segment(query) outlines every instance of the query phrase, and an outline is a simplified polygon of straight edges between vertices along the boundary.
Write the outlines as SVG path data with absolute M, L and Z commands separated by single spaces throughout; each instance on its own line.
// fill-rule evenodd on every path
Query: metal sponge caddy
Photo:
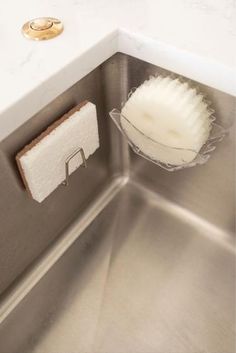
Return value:
M 211 156 L 211 152 L 215 150 L 217 142 L 220 142 L 227 133 L 227 130 L 220 125 L 215 122 L 216 119 L 214 115 L 215 111 L 212 109 L 210 109 L 211 115 L 209 118 L 211 123 L 211 130 L 209 136 L 207 140 L 198 152 L 192 149 L 181 148 L 169 146 L 159 142 L 152 138 L 146 135 L 139 129 L 125 116 L 117 109 L 113 109 L 109 114 L 114 123 L 118 129 L 125 138 L 132 149 L 136 154 L 155 164 L 168 171 L 174 171 L 199 165 L 205 164 Z M 170 153 L 178 152 L 182 150 L 186 154 L 189 150 L 189 153 L 195 152 L 196 154 L 195 158 L 190 162 L 184 163 L 180 165 L 175 165 L 164 162 L 153 158 L 144 153 L 130 138 L 127 134 L 121 123 L 121 119 L 125 119 L 126 124 L 130 125 L 137 135 L 140 135 L 140 139 L 141 138 L 153 148 L 165 150 L 165 152 Z M 133 94 L 137 88 L 133 88 L 128 95 L 127 101 Z M 204 101 L 207 102 L 208 106 L 212 104 L 204 98 Z M 121 107 L 122 109 L 126 102 L 122 102 Z

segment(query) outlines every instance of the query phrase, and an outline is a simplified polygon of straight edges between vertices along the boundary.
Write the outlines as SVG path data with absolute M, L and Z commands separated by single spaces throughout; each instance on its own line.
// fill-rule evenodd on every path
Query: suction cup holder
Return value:
M 125 138 L 132 149 L 136 154 L 155 164 L 168 171 L 174 171 L 199 165 L 205 164 L 211 156 L 211 152 L 215 150 L 217 142 L 220 142 L 227 133 L 227 130 L 215 122 L 215 117 L 211 116 L 211 131 L 207 141 L 206 142 L 199 151 L 196 151 L 189 149 L 173 147 L 163 144 L 157 141 L 146 135 L 135 126 L 117 109 L 113 109 L 109 114 L 111 118 L 115 125 L 121 133 Z M 126 126 L 129 126 L 129 130 L 131 129 L 135 135 L 137 140 L 138 135 L 143 144 L 148 144 L 151 151 L 152 150 L 158 149 L 164 154 L 169 154 L 174 155 L 183 151 L 185 156 L 190 155 L 194 153 L 195 157 L 191 162 L 185 162 L 183 159 L 181 165 L 170 164 L 163 162 L 143 153 L 141 146 L 137 146 L 127 134 L 124 128 L 124 121 Z M 133 88 L 127 97 L 129 98 L 136 88 Z M 122 103 L 122 107 L 125 105 Z

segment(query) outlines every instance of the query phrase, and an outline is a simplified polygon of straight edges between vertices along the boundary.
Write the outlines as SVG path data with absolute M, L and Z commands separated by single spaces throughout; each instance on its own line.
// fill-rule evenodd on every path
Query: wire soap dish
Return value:
M 199 165 L 206 163 L 210 157 L 211 152 L 215 150 L 217 142 L 220 142 L 227 133 L 227 130 L 215 122 L 215 117 L 211 116 L 211 131 L 209 136 L 207 140 L 200 150 L 197 151 L 190 149 L 176 147 L 172 147 L 159 142 L 146 135 L 129 121 L 118 109 L 113 109 L 109 114 L 115 125 L 125 138 L 132 149 L 135 153 L 153 163 L 168 171 L 174 171 Z M 163 155 L 170 153 L 173 156 L 178 153 L 182 150 L 185 156 L 190 156 L 194 154 L 195 157 L 190 162 L 186 162 L 182 159 L 182 164 L 178 165 L 166 163 L 160 160 L 155 159 L 150 155 L 145 154 L 142 150 L 142 145 L 148 144 L 150 151 L 154 150 L 158 148 L 160 153 Z M 127 127 L 129 124 L 129 130 L 132 131 L 133 137 L 135 133 L 136 139 L 139 134 L 141 143 L 137 146 L 127 134 L 124 128 L 124 121 Z M 135 89 L 132 89 L 128 97 L 131 96 Z M 122 107 L 125 105 L 122 103 Z

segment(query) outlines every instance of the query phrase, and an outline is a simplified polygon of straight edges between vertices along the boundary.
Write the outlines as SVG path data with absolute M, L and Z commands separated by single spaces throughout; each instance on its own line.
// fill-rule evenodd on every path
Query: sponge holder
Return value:
M 213 115 L 211 116 L 212 126 L 210 134 L 207 141 L 198 152 L 188 149 L 172 147 L 161 143 L 151 138 L 146 135 L 135 126 L 117 109 L 113 109 L 109 114 L 112 120 L 118 129 L 123 135 L 134 152 L 138 155 L 168 171 L 174 171 L 199 165 L 205 164 L 211 156 L 211 152 L 215 150 L 217 143 L 221 141 L 228 131 L 220 125 L 215 123 L 215 118 Z M 133 142 L 127 135 L 121 124 L 121 119 L 125 119 L 128 124 L 139 134 L 142 139 L 146 139 L 148 143 L 153 145 L 153 148 L 159 148 L 163 149 L 167 152 L 172 152 L 181 150 L 185 152 L 185 153 L 189 151 L 190 153 L 194 152 L 197 153 L 195 158 L 190 162 L 179 165 L 173 165 L 156 160 L 147 155 L 142 152 L 138 146 L 133 143 Z M 137 88 L 133 88 L 127 97 L 129 98 L 136 89 Z M 123 107 L 125 103 L 122 103 L 122 107 Z M 211 113 L 214 113 L 213 109 Z
M 87 168 L 87 164 L 84 151 L 83 148 L 79 148 L 76 150 L 66 158 L 65 163 L 65 179 L 62 183 L 63 186 L 68 186 L 69 184 L 69 174 L 70 176 L 69 168 L 70 162 L 76 155 L 80 154 L 83 162 L 83 167 L 86 168 Z

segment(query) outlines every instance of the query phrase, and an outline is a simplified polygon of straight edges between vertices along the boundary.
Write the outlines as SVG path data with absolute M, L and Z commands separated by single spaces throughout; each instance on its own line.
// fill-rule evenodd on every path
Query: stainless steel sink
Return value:
M 0 236 L 1 250 L 0 287 L 2 291 L 0 310 L 0 353 L 126 353 L 235 353 L 236 308 L 235 297 L 236 269 L 234 240 L 235 234 L 235 132 L 232 126 L 229 135 L 220 143 L 207 164 L 171 173 L 161 169 L 132 153 L 108 117 L 108 112 L 115 107 L 119 108 L 131 88 L 138 85 L 151 74 L 163 72 L 164 70 L 119 53 L 59 97 L 23 127 L 1 143 L 0 164 L 3 168 L 3 177 L 9 181 L 3 193 L 5 209 L 18 196 L 18 215 L 15 222 L 13 217 L 3 218 Z M 48 124 L 49 116 L 53 119 L 69 106 L 85 97 L 98 104 L 101 150 L 88 161 L 88 170 L 78 170 L 71 178 L 71 183 L 67 191 L 62 188 L 56 191 L 41 208 L 26 197 L 11 158 L 19 147 L 35 133 Z M 235 115 L 235 98 L 205 86 L 200 86 L 212 100 L 218 112 L 217 119 L 226 126 L 231 126 Z M 14 256 L 13 248 L 17 241 L 24 244 Z M 25 233 L 25 218 L 31 216 Z

